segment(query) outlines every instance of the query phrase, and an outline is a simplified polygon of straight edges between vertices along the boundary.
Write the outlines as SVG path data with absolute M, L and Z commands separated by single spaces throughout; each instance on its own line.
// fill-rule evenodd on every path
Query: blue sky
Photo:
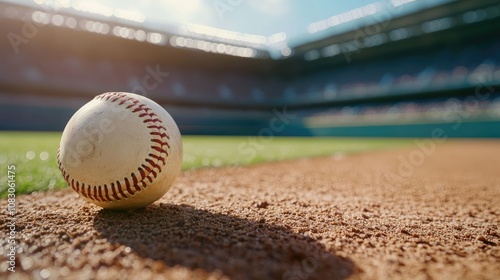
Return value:
M 267 36 L 281 32 L 285 32 L 288 41 L 304 42 L 313 38 L 307 30 L 310 23 L 320 21 L 341 13 L 373 3 L 382 3 L 385 8 L 393 3 L 414 2 L 403 6 L 413 9 L 418 6 L 448 1 L 448 0 L 352 0 L 345 1 L 323 0 L 195 0 L 16 0 L 7 0 L 7 1 L 28 3 L 32 5 L 52 3 L 69 6 L 73 5 L 92 5 L 107 9 L 117 9 L 135 12 L 144 16 L 143 24 L 153 26 L 161 24 L 162 28 L 174 28 L 183 23 L 192 23 L 245 33 Z M 334 32 L 336 28 L 330 28 L 327 32 Z
M 333 15 L 377 1 L 371 0 L 361 0 L 339 1 L 317 0 L 308 1 L 302 0 L 164 0 L 160 1 L 148 0 L 139 1 L 127 0 L 108 0 L 114 5 L 142 11 L 147 14 L 146 21 L 168 23 L 178 23 L 187 22 L 240 32 L 267 36 L 281 32 L 286 32 L 288 39 L 299 38 L 308 34 L 307 27 L 309 23 L 327 18 Z
M 314 1 L 294 0 L 198 0 L 183 1 L 186 3 L 197 3 L 197 7 L 190 5 L 188 9 L 178 9 L 176 2 L 183 2 L 178 0 L 176 1 L 162 1 L 160 5 L 166 8 L 162 11 L 158 10 L 149 12 L 151 19 L 161 21 L 183 21 L 211 26 L 224 29 L 241 32 L 267 36 L 284 31 L 288 36 L 293 37 L 299 36 L 307 33 L 307 27 L 309 23 L 330 17 L 330 16 L 377 1 L 371 0 L 329 1 L 312 0 Z M 176 10 L 183 11 L 175 13 Z M 235 4 L 233 7 L 231 3 Z

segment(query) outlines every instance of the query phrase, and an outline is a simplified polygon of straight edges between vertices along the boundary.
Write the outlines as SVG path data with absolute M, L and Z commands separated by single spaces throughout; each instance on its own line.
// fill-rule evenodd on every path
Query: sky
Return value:
M 245 33 L 266 36 L 282 32 L 286 34 L 287 41 L 299 43 L 309 41 L 314 38 L 308 30 L 311 23 L 321 21 L 348 11 L 374 3 L 381 3 L 386 8 L 395 3 L 408 3 L 411 5 L 401 5 L 413 9 L 417 6 L 432 5 L 450 0 L 351 0 L 345 1 L 321 0 L 192 0 L 6 0 L 9 1 L 34 5 L 43 5 L 49 3 L 74 6 L 91 6 L 124 11 L 132 11 L 143 16 L 143 22 L 139 23 L 153 27 L 174 28 L 184 23 L 196 24 Z M 395 16 L 403 10 L 393 9 L 390 16 Z M 334 27 L 322 33 L 332 32 Z
M 165 11 L 181 11 L 179 12 L 163 12 L 159 10 L 150 13 L 151 20 L 166 21 L 188 22 L 212 26 L 213 27 L 246 33 L 267 36 L 281 32 L 287 34 L 288 38 L 296 38 L 308 34 L 307 27 L 311 22 L 321 20 L 342 12 L 374 2 L 373 0 L 329 1 L 311 0 L 313 1 L 295 0 L 194 0 L 187 1 L 163 0 L 161 5 L 165 7 Z M 186 7 L 182 3 L 189 3 L 195 3 Z

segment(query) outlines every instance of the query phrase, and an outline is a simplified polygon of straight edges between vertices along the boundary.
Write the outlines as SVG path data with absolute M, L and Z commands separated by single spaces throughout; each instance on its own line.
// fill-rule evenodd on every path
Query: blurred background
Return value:
M 138 1 L 2 0 L 0 7 L 0 130 L 61 131 L 74 112 L 96 95 L 108 91 L 126 91 L 145 95 L 165 107 L 177 122 L 183 134 L 252 135 L 431 137 L 438 132 L 449 137 L 500 137 L 500 1 L 400 0 L 375 1 L 371 0 L 329 1 L 242 0 Z

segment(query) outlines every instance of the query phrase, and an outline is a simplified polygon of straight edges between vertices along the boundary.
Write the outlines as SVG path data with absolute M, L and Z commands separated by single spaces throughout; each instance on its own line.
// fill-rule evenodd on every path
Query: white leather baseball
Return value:
M 58 153 L 58 164 L 64 178 L 70 187 L 86 200 L 104 208 L 118 209 L 137 208 L 146 206 L 161 198 L 170 188 L 181 168 L 182 162 L 182 142 L 179 130 L 175 122 L 165 109 L 150 99 L 133 93 L 117 92 L 109 92 L 97 96 L 77 111 L 68 122 L 62 135 Z

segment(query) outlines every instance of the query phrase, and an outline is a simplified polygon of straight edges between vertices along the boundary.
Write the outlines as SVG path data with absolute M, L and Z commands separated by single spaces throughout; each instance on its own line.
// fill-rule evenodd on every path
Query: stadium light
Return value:
M 354 9 L 332 16 L 332 17 L 309 24 L 308 29 L 309 33 L 316 33 L 330 28 L 336 26 L 346 23 L 369 16 L 377 13 L 382 11 L 382 4 L 378 2 L 372 3 L 359 8 Z
M 66 25 L 67 27 L 72 29 L 76 28 L 77 24 L 77 22 L 75 18 L 71 17 L 67 17 L 66 20 Z
M 110 17 L 114 14 L 113 9 L 107 6 L 103 5 L 98 2 L 92 1 L 76 1 L 72 3 L 72 8 L 78 11 L 83 12 L 100 15 L 107 17 Z
M 146 16 L 142 13 L 135 11 L 120 9 L 118 9 L 114 11 L 114 16 L 118 18 L 123 19 L 130 21 L 141 23 L 143 23 L 145 20 Z

